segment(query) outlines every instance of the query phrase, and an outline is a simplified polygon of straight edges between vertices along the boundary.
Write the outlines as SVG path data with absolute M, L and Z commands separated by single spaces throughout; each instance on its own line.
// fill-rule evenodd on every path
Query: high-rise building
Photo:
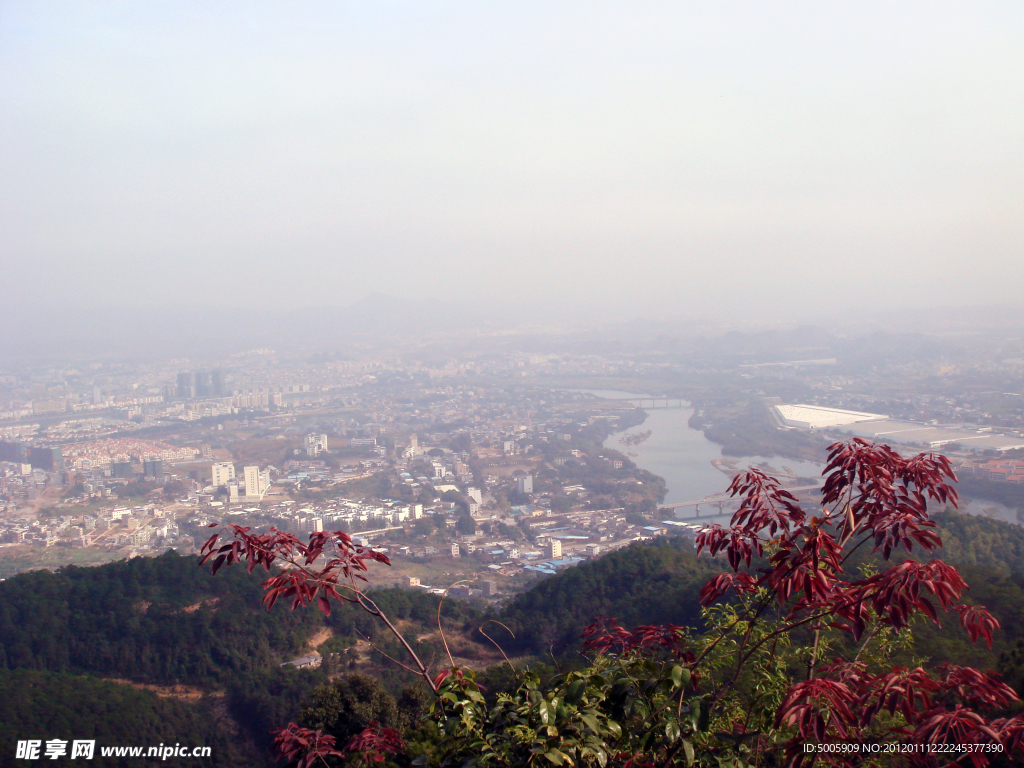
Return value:
M 481 489 L 474 487 L 467 487 L 466 492 L 467 498 L 474 500 L 478 504 L 482 504 L 482 493 Z
M 243 474 L 246 491 L 246 496 L 260 496 L 259 466 L 248 466 L 244 467 Z
M 196 371 L 194 375 L 194 388 L 196 397 L 210 397 L 213 393 L 211 374 L 207 371 Z
M 92 404 L 99 404 L 103 402 L 101 390 L 97 387 L 94 387 L 92 393 Z
M 194 396 L 194 384 L 192 374 L 188 372 L 179 372 L 177 375 L 177 396 L 182 399 L 187 399 Z
M 42 469 L 46 471 L 58 471 L 63 469 L 63 463 L 62 450 L 58 447 L 30 447 L 27 452 L 27 457 L 32 467 L 38 469 Z
M 268 471 L 261 472 L 259 466 L 248 466 L 244 468 L 244 480 L 246 488 L 246 499 L 261 499 L 268 489 L 270 484 Z
M 131 479 L 133 475 L 132 465 L 130 461 L 115 461 L 112 466 L 112 473 L 114 478 Z
M 533 493 L 533 479 L 532 475 L 525 475 L 517 478 L 517 492 L 525 494 L 529 494 Z
M 0 461 L 20 462 L 28 456 L 28 448 L 25 444 L 18 442 L 4 441 L 0 441 Z
M 557 559 L 562 557 L 562 542 L 558 539 L 549 539 L 546 548 L 546 554 L 549 559 Z
M 212 476 L 212 481 L 211 483 L 214 487 L 227 486 L 229 482 L 235 478 L 235 468 L 233 464 L 229 462 L 219 462 L 213 464 L 211 468 Z
M 223 370 L 217 369 L 211 372 L 211 384 L 213 397 L 222 397 L 226 394 Z
M 162 459 L 158 458 L 152 458 L 144 461 L 144 476 L 153 478 L 158 482 L 163 480 L 163 466 Z
M 419 453 L 418 435 L 415 433 L 413 433 L 410 438 L 409 456 L 413 457 L 417 456 Z

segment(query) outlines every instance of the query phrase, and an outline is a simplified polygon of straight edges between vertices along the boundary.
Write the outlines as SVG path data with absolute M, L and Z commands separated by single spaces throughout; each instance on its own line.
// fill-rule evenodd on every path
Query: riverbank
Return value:
M 703 431 L 690 426 L 695 408 L 685 400 L 680 407 L 649 409 L 643 423 L 612 433 L 603 443 L 603 447 L 622 451 L 639 467 L 663 478 L 667 489 L 664 504 L 676 504 L 703 499 L 709 496 L 725 492 L 735 474 L 755 466 L 794 485 L 807 485 L 818 480 L 823 464 L 803 460 L 772 458 L 761 456 L 723 456 L 722 447 L 706 437 Z M 619 390 L 576 390 L 599 397 L 613 399 L 651 399 L 649 395 Z

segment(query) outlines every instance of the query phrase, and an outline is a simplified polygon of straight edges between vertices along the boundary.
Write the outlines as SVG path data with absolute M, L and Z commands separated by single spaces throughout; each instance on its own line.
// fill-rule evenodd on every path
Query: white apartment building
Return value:
M 298 532 L 315 533 L 321 532 L 324 530 L 322 517 L 303 517 L 298 520 L 295 526 Z
M 261 472 L 259 466 L 248 466 L 244 468 L 244 478 L 246 490 L 246 499 L 250 500 L 262 498 L 270 486 L 269 472 L 265 471 Z
M 306 436 L 305 440 L 305 444 L 307 456 L 316 457 L 322 452 L 328 451 L 328 439 L 326 434 L 321 434 L 311 433 Z
M 228 462 L 219 462 L 213 464 L 211 469 L 212 475 L 212 481 L 211 483 L 213 487 L 227 486 L 231 480 L 234 480 L 236 476 L 234 464 Z

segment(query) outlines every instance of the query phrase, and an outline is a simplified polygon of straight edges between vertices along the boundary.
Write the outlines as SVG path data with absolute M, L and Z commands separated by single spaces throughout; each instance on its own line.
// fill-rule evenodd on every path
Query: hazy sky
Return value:
M 551 2 L 62 2 L 2 0 L 0 8 L 0 276 L 7 300 L 76 305 L 99 303 L 345 305 L 374 292 L 472 303 L 516 296 L 542 302 L 602 302 L 645 315 L 726 310 L 789 314 L 833 308 L 1021 302 L 1024 276 L 1024 2 Z

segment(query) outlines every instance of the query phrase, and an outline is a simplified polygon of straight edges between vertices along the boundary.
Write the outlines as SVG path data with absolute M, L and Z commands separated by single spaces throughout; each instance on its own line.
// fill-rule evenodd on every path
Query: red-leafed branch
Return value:
M 857 438 L 830 446 L 819 512 L 809 517 L 794 497 L 774 480 L 755 468 L 735 477 L 729 491 L 742 500 L 728 527 L 708 526 L 697 538 L 697 553 L 724 554 L 732 572 L 714 577 L 701 591 L 701 602 L 707 606 L 733 593 L 741 598 L 757 592 L 757 600 L 745 599 L 734 620 L 697 656 L 695 667 L 739 624 L 746 623 L 734 657 L 733 674 L 714 688 L 713 701 L 720 701 L 739 679 L 745 664 L 767 644 L 803 626 L 812 625 L 815 639 L 809 668 L 812 679 L 821 629 L 830 627 L 848 632 L 859 642 L 870 626 L 907 627 L 915 615 L 924 614 L 938 625 L 941 612 L 955 611 L 973 641 L 984 639 L 990 646 L 999 622 L 983 608 L 958 602 L 967 585 L 956 569 L 935 558 L 924 562 L 908 559 L 870 577 L 851 580 L 844 575 L 844 564 L 856 549 L 868 543 L 887 561 L 896 550 L 932 552 L 943 545 L 928 514 L 928 502 L 956 504 L 955 477 L 947 457 L 926 453 L 908 460 L 892 449 Z M 972 736 L 1024 742 L 1024 726 L 1013 720 L 990 726 L 974 708 L 1000 709 L 1017 700 L 1015 692 L 992 675 L 967 668 L 950 668 L 937 680 L 922 669 L 910 671 L 897 668 L 879 676 L 867 673 L 858 662 L 863 645 L 854 660 L 822 667 L 821 676 L 791 687 L 776 715 L 776 727 L 795 728 L 800 739 L 851 738 L 861 733 L 882 710 L 899 715 L 915 730 L 897 734 L 902 738 L 938 740 Z M 773 604 L 786 618 L 749 644 L 755 624 Z M 604 633 L 594 649 L 631 639 L 621 627 L 615 635 Z M 754 558 L 767 557 L 766 566 L 749 573 Z M 790 758 L 799 762 L 799 755 L 791 748 Z M 985 756 L 972 756 L 980 766 Z
M 344 757 L 345 753 L 337 749 L 335 737 L 318 730 L 303 728 L 293 722 L 286 727 L 274 733 L 273 746 L 275 753 L 283 759 L 290 761 L 295 760 L 297 768 L 310 768 L 318 763 L 328 766 L 326 757 Z
M 363 761 L 368 765 L 385 762 L 386 757 L 405 753 L 406 747 L 398 732 L 394 729 L 383 727 L 374 720 L 360 733 L 352 737 L 345 747 L 347 753 L 360 755 Z

